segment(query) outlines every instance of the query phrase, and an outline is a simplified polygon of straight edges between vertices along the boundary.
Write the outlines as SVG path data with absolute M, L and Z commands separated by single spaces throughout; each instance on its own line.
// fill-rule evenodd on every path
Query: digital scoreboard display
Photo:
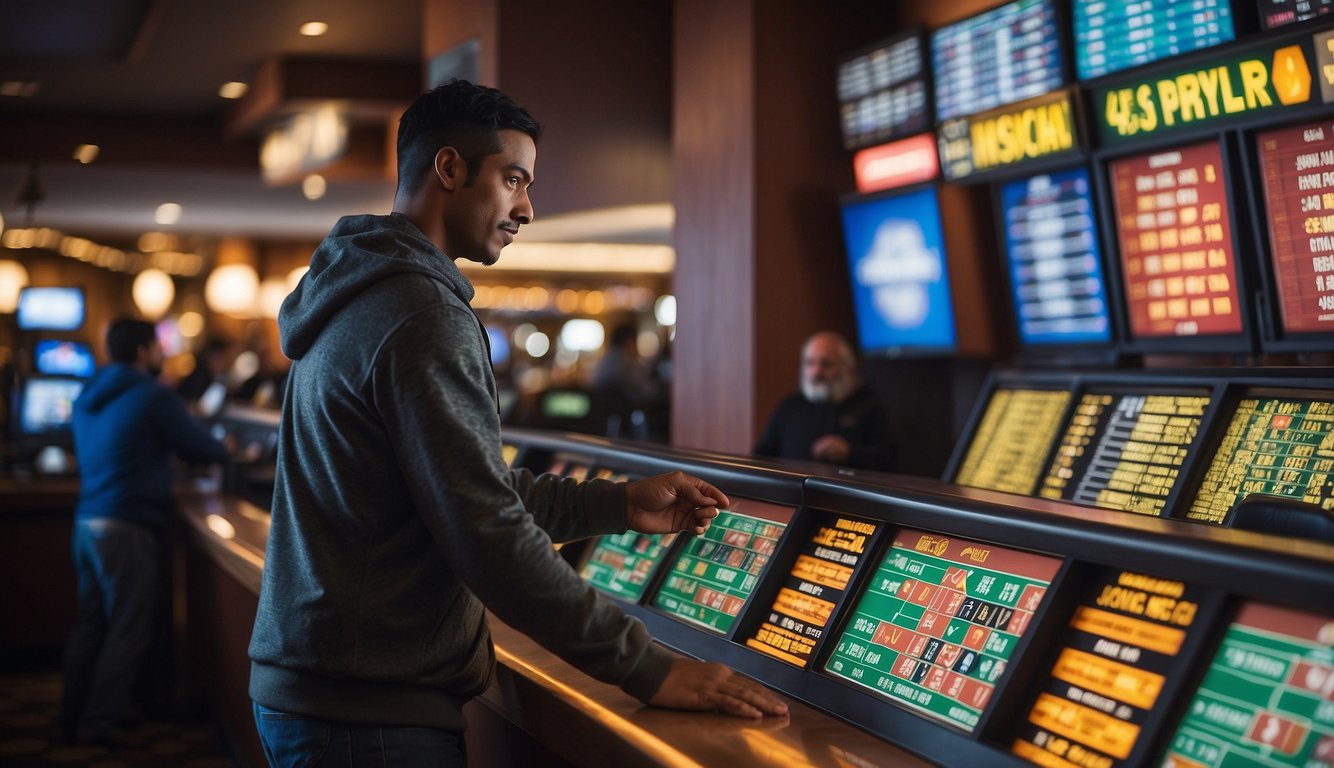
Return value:
M 1199 617 L 1203 591 L 1182 583 L 1131 572 L 1112 570 L 1093 580 L 1074 612 L 1063 643 L 1046 678 L 1033 681 L 1037 694 L 1012 746 L 1012 753 L 1037 765 L 1074 765 L 1106 768 L 1127 765 L 1143 729 L 1159 717 L 1159 696 L 1169 680 L 1190 673 L 1190 665 L 1177 659 Z
M 1015 0 L 992 10 L 935 30 L 930 34 L 937 120 L 941 121 L 985 111 L 1003 105 L 1044 94 L 1063 86 L 1062 55 L 1054 0 Z
M 970 732 L 974 730 L 987 707 L 994 688 L 1044 598 L 1061 560 L 919 531 L 901 530 L 858 600 L 824 669 L 830 674 L 873 691 L 897 703 Z
M 674 541 L 677 534 L 645 534 L 631 531 L 620 534 L 603 536 L 598 541 L 581 569 L 581 576 L 595 586 L 609 593 L 633 602 L 637 601 L 642 594 L 655 567 Z
M 1230 0 L 1138 0 L 1131 2 L 1116 0 L 1074 0 L 1073 15 L 1077 75 L 1080 80 L 1089 79 L 1233 40 L 1236 36 Z
M 1268 213 L 1267 219 L 1272 262 L 1284 330 L 1289 333 L 1334 332 L 1334 122 L 1323 122 L 1259 133 L 1256 138 Z
M 721 510 L 704 535 L 692 537 L 680 551 L 653 599 L 653 606 L 686 622 L 723 634 L 729 631 L 776 549 L 778 541 L 792 516 L 793 509 L 756 501 L 734 498 L 731 509 Z
M 809 665 L 814 649 L 824 633 L 831 617 L 844 596 L 858 566 L 874 546 L 882 524 L 839 515 L 830 515 L 818 523 L 798 554 L 765 619 L 746 643 L 748 647 L 804 669 Z
M 1223 768 L 1240 765 L 1309 767 L 1334 765 L 1334 619 L 1257 603 L 1245 604 L 1228 630 L 1161 763 L 1164 768 Z
M 1271 29 L 1328 14 L 1334 6 L 1334 0 L 1257 0 L 1261 19 L 1264 29 Z
M 1229 211 L 1219 143 L 1210 143 L 1113 161 L 1110 166 L 1126 300 L 1131 333 L 1138 338 L 1239 334 L 1243 331 Z
M 1042 497 L 1069 500 L 1098 507 L 1160 516 L 1196 435 L 1211 398 L 1200 394 L 1111 394 L 1085 393 L 1076 407 L 1040 490 Z
M 1095 223 L 1089 173 L 1081 167 L 1056 173 L 1012 181 L 1000 187 L 1005 219 L 1006 254 L 1020 340 L 1026 344 L 1060 344 L 1105 343 L 1112 339 L 1098 234 Z
M 1189 519 L 1222 524 L 1233 505 L 1252 493 L 1271 494 L 1311 503 L 1326 509 L 1334 509 L 1334 399 L 1275 397 L 1246 397 L 1239 401 L 1227 430 L 1215 453 L 1187 515 Z
M 929 127 L 928 96 L 925 74 L 925 53 L 922 38 L 916 34 L 884 41 L 867 51 L 852 56 L 839 63 L 837 74 L 837 83 L 844 148 L 851 150 L 870 146 L 898 136 L 924 131 Z
M 1065 390 L 1016 389 L 996 389 L 991 397 L 953 481 L 957 484 L 1026 495 L 1034 490 L 1050 447 L 1062 424 L 1065 411 L 1071 395 Z

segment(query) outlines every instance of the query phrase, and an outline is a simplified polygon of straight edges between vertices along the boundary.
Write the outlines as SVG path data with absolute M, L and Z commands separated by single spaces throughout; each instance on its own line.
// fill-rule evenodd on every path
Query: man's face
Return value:
M 529 223 L 533 217 L 533 209 L 528 194 L 528 188 L 533 181 L 536 147 L 531 137 L 518 130 L 503 130 L 498 133 L 500 152 L 483 157 L 480 169 L 467 168 L 468 183 L 455 188 L 444 215 L 445 235 L 445 253 L 452 259 L 462 258 L 486 265 L 494 264 L 498 260 L 501 250 L 512 241 L 520 226 Z
M 161 374 L 163 368 L 165 356 L 159 342 L 155 341 L 141 348 L 141 353 L 145 368 L 147 372 L 151 377 L 156 378 Z
M 801 371 L 801 390 L 806 399 L 813 402 L 839 402 L 851 393 L 854 382 L 854 372 L 852 362 L 836 342 L 823 337 L 816 337 L 803 348 Z

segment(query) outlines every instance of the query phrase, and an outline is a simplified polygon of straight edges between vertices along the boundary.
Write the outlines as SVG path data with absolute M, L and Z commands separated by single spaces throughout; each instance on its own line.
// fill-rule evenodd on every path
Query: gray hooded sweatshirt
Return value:
M 487 687 L 495 663 L 483 606 L 583 671 L 646 701 L 657 691 L 674 657 L 651 640 L 643 626 L 585 583 L 555 551 L 551 542 L 622 531 L 627 527 L 624 485 L 597 480 L 582 483 L 505 467 L 485 330 L 469 305 L 474 289 L 454 264 L 404 215 L 344 217 L 312 256 L 311 269 L 283 304 L 279 321 L 283 352 L 293 361 L 283 406 L 273 507 L 262 589 L 250 647 L 252 698 L 264 707 L 331 720 L 464 730 L 462 705 Z

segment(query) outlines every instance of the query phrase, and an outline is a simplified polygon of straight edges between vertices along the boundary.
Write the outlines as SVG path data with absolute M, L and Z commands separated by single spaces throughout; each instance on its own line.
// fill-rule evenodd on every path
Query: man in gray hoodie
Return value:
M 486 689 L 495 663 L 483 606 L 587 673 L 650 704 L 687 709 L 719 709 L 747 718 L 787 712 L 776 695 L 723 666 L 680 658 L 653 644 L 644 627 L 590 587 L 556 554 L 551 543 L 628 529 L 650 532 L 704 529 L 728 499 L 718 488 L 678 472 L 627 484 L 573 480 L 508 469 L 502 459 L 496 392 L 485 330 L 469 305 L 474 289 L 453 262 L 461 258 L 490 265 L 534 214 L 529 197 L 540 127 L 528 113 L 496 90 L 455 80 L 420 97 L 401 117 L 398 136 L 398 186 L 392 214 L 343 217 L 314 254 L 309 271 L 285 302 L 279 318 L 283 351 L 293 362 L 284 401 L 271 527 L 259 608 L 250 648 L 252 696 L 259 733 L 273 765 L 309 765 L 327 750 L 344 764 L 464 765 L 462 704 Z

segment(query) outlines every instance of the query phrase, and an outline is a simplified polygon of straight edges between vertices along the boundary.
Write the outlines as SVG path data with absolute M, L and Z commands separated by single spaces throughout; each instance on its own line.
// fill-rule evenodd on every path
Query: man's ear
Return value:
M 445 190 L 452 191 L 463 185 L 463 181 L 466 177 L 466 164 L 456 149 L 450 146 L 445 146 L 438 151 L 434 159 L 434 167 L 436 174 Z

